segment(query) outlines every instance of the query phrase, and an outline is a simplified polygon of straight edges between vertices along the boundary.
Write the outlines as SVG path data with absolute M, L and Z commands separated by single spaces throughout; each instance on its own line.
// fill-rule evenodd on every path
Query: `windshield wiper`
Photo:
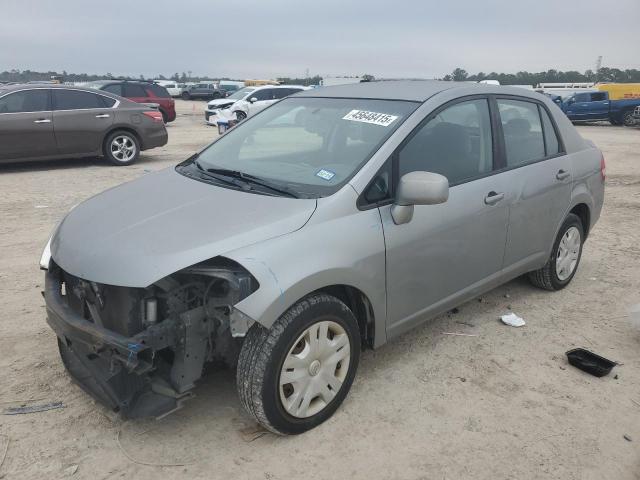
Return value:
M 300 195 L 294 190 L 282 185 L 274 183 L 259 177 L 235 170 L 220 168 L 209 168 L 205 171 L 210 173 L 227 176 L 235 179 L 239 179 L 247 183 L 260 186 L 271 190 L 275 192 L 295 198 L 300 198 Z

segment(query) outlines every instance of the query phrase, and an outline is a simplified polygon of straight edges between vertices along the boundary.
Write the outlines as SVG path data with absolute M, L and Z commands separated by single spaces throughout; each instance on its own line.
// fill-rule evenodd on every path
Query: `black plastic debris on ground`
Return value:
M 5 409 L 3 412 L 4 415 L 11 415 L 28 414 L 46 411 L 56 409 L 63 408 L 66 406 L 61 402 L 52 402 L 46 404 L 27 406 L 13 407 Z
M 617 363 L 600 356 L 583 348 L 577 348 L 566 352 L 569 364 L 586 372 L 597 377 L 601 377 L 609 374 L 612 368 L 617 365 Z

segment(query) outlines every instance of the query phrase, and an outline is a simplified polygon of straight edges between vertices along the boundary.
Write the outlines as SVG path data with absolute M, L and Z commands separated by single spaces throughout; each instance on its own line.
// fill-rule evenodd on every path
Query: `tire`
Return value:
M 630 110 L 623 113 L 623 121 L 622 123 L 626 126 L 633 126 L 636 124 L 636 120 L 633 115 L 633 112 Z
M 584 240 L 584 228 L 579 217 L 574 214 L 570 213 L 562 224 L 554 243 L 551 255 L 546 264 L 540 269 L 529 273 L 529 278 L 532 284 L 540 288 L 552 291 L 560 290 L 567 286 L 573 278 L 578 268 L 581 257 Z M 576 232 L 580 236 L 577 239 L 573 236 Z M 562 263 L 561 258 L 565 258 L 564 266 L 561 266 Z M 567 256 L 563 257 L 566 251 Z M 563 241 L 567 235 L 567 240 Z
M 305 298 L 292 307 L 268 329 L 255 323 L 246 335 L 240 354 L 237 370 L 237 387 L 241 403 L 248 414 L 268 430 L 277 434 L 299 434 L 315 427 L 331 417 L 347 395 L 356 373 L 360 352 L 360 338 L 357 322 L 351 310 L 337 298 L 324 294 L 315 294 Z M 314 342 L 315 345 L 323 345 L 324 349 L 317 351 L 309 341 L 323 337 L 322 332 L 326 334 L 323 342 Z M 294 378 L 288 383 L 281 383 L 282 376 L 288 373 Z M 291 362 L 292 368 L 287 371 L 284 366 L 285 360 Z
M 610 121 L 611 125 L 618 126 L 624 125 L 623 124 L 620 120 L 611 118 L 609 121 Z
M 137 136 L 128 131 L 118 130 L 111 133 L 107 136 L 103 145 L 103 153 L 106 159 L 114 165 L 119 166 L 131 165 L 138 159 L 140 152 L 140 143 Z M 121 150 L 117 150 L 119 144 L 124 146 Z
M 162 114 L 163 122 L 166 125 L 168 122 L 168 115 L 165 111 L 161 109 L 160 112 Z
M 181 95 L 180 95 L 183 100 L 190 100 L 190 94 L 187 92 L 182 92 Z
M 247 118 L 247 114 L 245 112 L 241 111 L 236 111 L 235 113 L 237 121 L 240 122 L 246 119 Z

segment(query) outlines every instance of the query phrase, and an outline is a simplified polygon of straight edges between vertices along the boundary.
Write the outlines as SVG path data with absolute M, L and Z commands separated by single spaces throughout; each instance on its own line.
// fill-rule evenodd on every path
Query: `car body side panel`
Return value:
M 373 310 L 375 321 L 375 347 L 386 342 L 385 248 L 380 216 L 377 209 L 361 211 L 356 208 L 357 194 L 347 185 L 332 196 L 318 200 L 318 209 L 303 228 L 288 235 L 229 252 L 223 255 L 240 263 L 258 279 L 261 288 L 237 304 L 236 308 L 266 327 L 270 327 L 280 315 L 304 296 L 318 289 L 333 285 L 345 285 L 357 288 L 369 299 Z
M 53 112 L 54 128 L 59 154 L 89 154 L 101 151 L 103 137 L 110 129 L 114 119 L 114 109 L 108 108 L 98 108 L 94 109 L 60 110 Z

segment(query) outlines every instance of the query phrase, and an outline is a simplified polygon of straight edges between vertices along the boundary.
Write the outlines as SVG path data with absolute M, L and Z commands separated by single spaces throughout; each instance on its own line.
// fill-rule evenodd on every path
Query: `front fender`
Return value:
M 264 242 L 226 253 L 225 256 L 237 262 L 254 275 L 260 285 L 257 291 L 234 306 L 239 311 L 268 328 L 285 312 L 300 299 L 321 288 L 336 285 L 344 285 L 357 288 L 366 295 L 370 302 L 374 313 L 376 338 L 373 343 L 377 346 L 385 342 L 386 311 L 385 250 L 380 217 L 377 209 L 358 211 L 355 207 L 355 192 L 347 186 L 353 197 L 353 207 L 351 212 L 332 218 L 323 218 L 323 212 L 316 213 L 302 229 Z

